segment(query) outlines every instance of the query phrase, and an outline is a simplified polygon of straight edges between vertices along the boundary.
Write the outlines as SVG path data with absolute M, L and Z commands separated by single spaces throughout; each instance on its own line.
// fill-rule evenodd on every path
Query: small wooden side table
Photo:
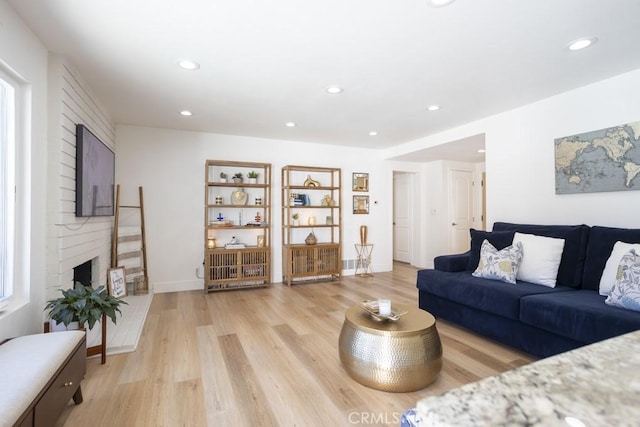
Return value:
M 371 255 L 373 250 L 374 244 L 355 244 L 355 248 L 357 253 L 356 267 L 355 274 L 361 277 L 372 277 L 373 275 L 371 268 Z

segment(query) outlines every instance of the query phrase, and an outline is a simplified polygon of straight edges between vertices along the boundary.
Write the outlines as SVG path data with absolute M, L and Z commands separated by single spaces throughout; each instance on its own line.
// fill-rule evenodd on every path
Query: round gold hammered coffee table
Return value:
M 437 378 L 442 366 L 442 348 L 434 317 L 429 313 L 421 309 L 394 303 L 394 309 L 408 312 L 395 322 L 387 321 L 379 322 L 373 319 L 359 305 L 349 308 L 345 315 L 345 320 L 340 333 L 339 342 L 339 354 L 343 367 L 352 378 L 363 385 L 379 390 L 393 392 L 409 392 L 419 390 L 430 384 Z

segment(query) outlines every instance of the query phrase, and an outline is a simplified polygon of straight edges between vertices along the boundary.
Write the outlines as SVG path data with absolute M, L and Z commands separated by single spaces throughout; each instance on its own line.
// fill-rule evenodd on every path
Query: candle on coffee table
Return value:
M 391 315 L 391 301 L 387 299 L 379 299 L 378 304 L 378 312 L 380 316 L 384 316 L 386 317 Z

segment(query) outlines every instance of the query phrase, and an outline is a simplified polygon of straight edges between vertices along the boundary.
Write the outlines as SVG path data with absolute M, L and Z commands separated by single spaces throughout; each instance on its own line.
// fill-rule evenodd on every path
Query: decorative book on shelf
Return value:
M 228 243 L 226 244 L 225 245 L 225 249 L 242 249 L 246 248 L 246 245 L 241 243 Z

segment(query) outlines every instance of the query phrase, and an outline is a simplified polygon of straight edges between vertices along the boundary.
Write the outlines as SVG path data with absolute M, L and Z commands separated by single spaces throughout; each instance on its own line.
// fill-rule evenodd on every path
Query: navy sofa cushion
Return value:
M 463 306 L 459 304 L 423 291 L 419 291 L 419 307 L 435 316 L 439 320 L 446 320 L 521 350 L 538 357 L 546 357 L 577 348 L 585 344 L 530 325 L 517 320 L 510 319 L 468 306 Z
M 521 302 L 520 320 L 525 323 L 587 344 L 599 341 L 640 329 L 640 313 L 616 307 L 609 306 L 604 303 L 606 298 L 591 290 L 577 290 L 569 292 L 549 295 L 534 295 L 524 297 Z
M 476 270 L 478 266 L 480 258 L 480 251 L 482 244 L 485 239 L 489 241 L 496 249 L 501 250 L 511 245 L 512 244 L 515 231 L 503 231 L 489 232 L 470 228 L 471 248 L 469 254 L 469 260 L 466 269 L 472 271 Z
M 621 241 L 628 243 L 640 243 L 640 229 L 632 229 L 614 228 L 594 226 L 591 230 L 589 241 L 587 248 L 586 261 L 584 266 L 583 289 L 598 290 L 601 277 L 607 261 L 616 242 Z
M 464 271 L 467 267 L 470 254 L 469 252 L 466 252 L 462 254 L 445 255 L 434 258 L 434 268 L 441 271 L 455 272 L 460 271 Z
M 417 271 L 417 288 L 454 302 L 519 321 L 520 300 L 523 296 L 544 293 L 551 293 L 574 292 L 571 288 L 560 286 L 553 288 L 546 287 L 524 282 L 519 282 L 515 285 L 497 281 L 472 276 L 469 271 L 455 272 L 445 272 L 431 269 Z
M 566 239 L 557 277 L 557 284 L 574 288 L 580 288 L 582 281 L 582 275 L 584 270 L 590 226 L 582 225 L 545 225 L 519 224 L 500 222 L 496 222 L 493 227 L 493 231 L 512 231 L 549 237 Z

